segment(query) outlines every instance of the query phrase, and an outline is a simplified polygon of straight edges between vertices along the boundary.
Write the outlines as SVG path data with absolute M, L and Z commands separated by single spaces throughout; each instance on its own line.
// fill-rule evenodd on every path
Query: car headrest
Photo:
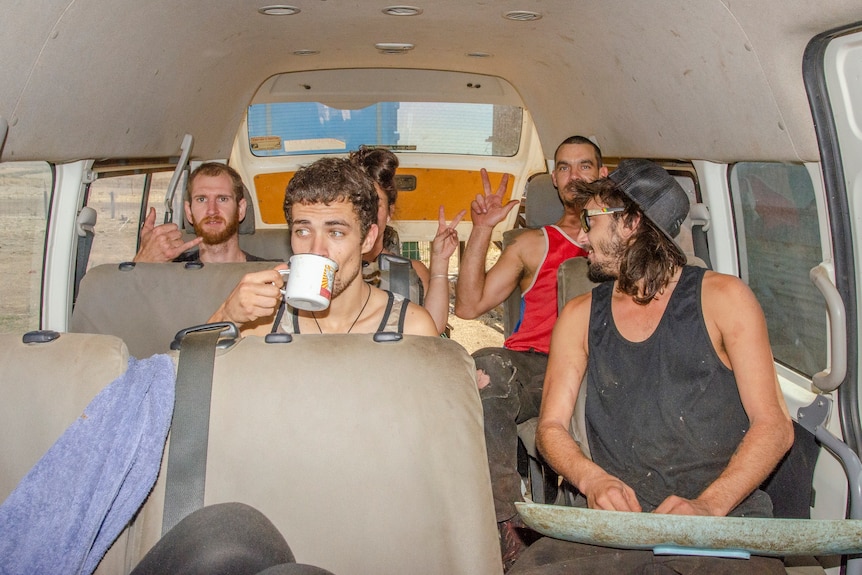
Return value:
M 527 183 L 525 193 L 525 215 L 526 227 L 535 228 L 555 223 L 562 218 L 564 211 L 563 205 L 549 173 L 543 173 L 532 176 Z

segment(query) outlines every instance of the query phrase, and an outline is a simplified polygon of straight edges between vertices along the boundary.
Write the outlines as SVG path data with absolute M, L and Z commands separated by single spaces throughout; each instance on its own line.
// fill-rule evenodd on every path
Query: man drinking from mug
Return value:
M 410 334 L 436 336 L 437 332 L 434 322 L 425 310 L 399 296 L 364 283 L 361 276 L 362 254 L 373 246 L 379 231 L 376 223 L 378 200 L 373 182 L 361 169 L 342 158 L 323 158 L 297 171 L 285 192 L 284 209 L 289 228 L 291 245 L 294 254 L 313 253 L 333 260 L 337 264 L 329 308 L 319 311 L 298 310 L 282 303 L 281 289 L 285 281 L 279 271 L 288 267 L 281 263 L 273 269 L 245 275 L 226 300 L 210 318 L 209 322 L 230 321 L 239 325 L 243 334 L 263 335 L 269 332 L 304 333 L 370 333 L 392 331 Z

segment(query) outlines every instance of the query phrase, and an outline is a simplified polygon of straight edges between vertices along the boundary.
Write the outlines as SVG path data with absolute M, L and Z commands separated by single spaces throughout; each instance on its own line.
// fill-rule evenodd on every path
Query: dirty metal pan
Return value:
M 749 554 L 778 556 L 797 555 L 827 555 L 854 554 L 862 552 L 862 520 L 766 519 L 760 518 L 710 517 L 683 516 L 595 510 L 582 508 L 526 503 L 516 503 L 518 511 L 528 526 L 546 536 L 574 542 L 626 549 L 653 549 L 660 553 L 719 555 L 743 557 Z

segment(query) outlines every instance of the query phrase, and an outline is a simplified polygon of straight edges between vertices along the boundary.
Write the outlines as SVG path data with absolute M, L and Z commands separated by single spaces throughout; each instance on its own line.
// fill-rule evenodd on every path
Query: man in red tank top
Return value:
M 471 204 L 472 230 L 461 261 L 456 291 L 455 314 L 463 319 L 474 319 L 500 304 L 520 285 L 522 295 L 520 316 L 513 333 L 504 343 L 504 348 L 485 348 L 473 354 L 478 370 L 488 376 L 490 382 L 480 390 L 483 405 L 486 442 L 504 565 L 508 567 L 525 547 L 517 529 L 514 501 L 521 500 L 520 479 L 517 469 L 517 424 L 538 416 L 552 328 L 557 316 L 557 269 L 564 259 L 586 255 L 586 251 L 573 240 L 580 231 L 580 209 L 575 202 L 575 183 L 580 180 L 590 182 L 607 175 L 598 146 L 584 136 L 572 136 L 561 143 L 555 152 L 552 179 L 565 209 L 563 217 L 555 225 L 525 231 L 503 250 L 496 264 L 486 272 L 485 260 L 494 226 L 501 222 L 518 202 L 513 200 L 503 206 L 502 200 L 509 179 L 505 174 L 496 192 L 492 191 L 487 173 L 482 169 L 484 191 Z

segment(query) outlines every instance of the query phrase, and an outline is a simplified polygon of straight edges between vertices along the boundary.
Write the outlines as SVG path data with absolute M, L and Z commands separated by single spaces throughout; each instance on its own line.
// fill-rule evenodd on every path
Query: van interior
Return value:
M 186 329 L 201 326 L 244 274 L 274 264 L 131 264 L 148 209 L 194 236 L 182 208 L 188 172 L 207 160 L 227 163 L 243 177 L 249 209 L 239 231 L 243 250 L 280 262 L 292 255 L 283 206 L 285 187 L 299 168 L 327 156 L 343 157 L 360 146 L 384 147 L 398 154 L 398 199 L 390 225 L 402 255 L 427 261 L 441 205 L 448 220 L 468 209 L 457 229 L 462 246 L 471 233 L 470 203 L 482 190 L 483 168 L 495 186 L 508 173 L 505 199 L 520 203 L 494 230 L 491 257 L 520 231 L 552 222 L 562 208 L 549 176 L 558 143 L 578 133 L 596 142 L 610 171 L 624 158 L 648 158 L 660 164 L 683 186 L 693 207 L 678 240 L 692 262 L 745 280 L 764 309 L 779 383 L 798 433 L 791 469 L 771 486 L 807 547 L 758 530 L 737 532 L 740 546 L 784 558 L 789 573 L 862 573 L 862 509 L 859 284 L 862 202 L 862 26 L 858 2 L 621 0 L 611 2 L 435 0 L 421 5 L 301 0 L 292 3 L 51 1 L 6 3 L 0 40 L 0 304 L 1 378 L 0 500 L 4 500 L 98 393 L 135 363 L 165 353 L 181 367 Z M 287 342 L 238 337 L 229 327 L 186 331 L 209 334 L 211 386 L 204 504 L 239 500 L 266 510 L 301 560 L 341 573 L 500 573 L 499 552 L 482 431 L 482 414 L 470 353 L 482 345 L 499 346 L 512 327 L 512 299 L 482 323 L 484 341 L 469 340 L 465 323 L 451 314 L 449 339 L 298 336 Z M 97 573 L 128 573 L 161 535 L 171 440 L 155 488 L 98 564 Z M 524 484 L 533 504 L 566 503 L 565 487 L 539 457 L 525 429 Z M 559 284 L 569 296 L 589 289 L 563 273 Z M 613 545 L 635 546 L 635 528 L 623 528 Z M 448 273 L 452 289 L 458 277 L 458 251 Z

